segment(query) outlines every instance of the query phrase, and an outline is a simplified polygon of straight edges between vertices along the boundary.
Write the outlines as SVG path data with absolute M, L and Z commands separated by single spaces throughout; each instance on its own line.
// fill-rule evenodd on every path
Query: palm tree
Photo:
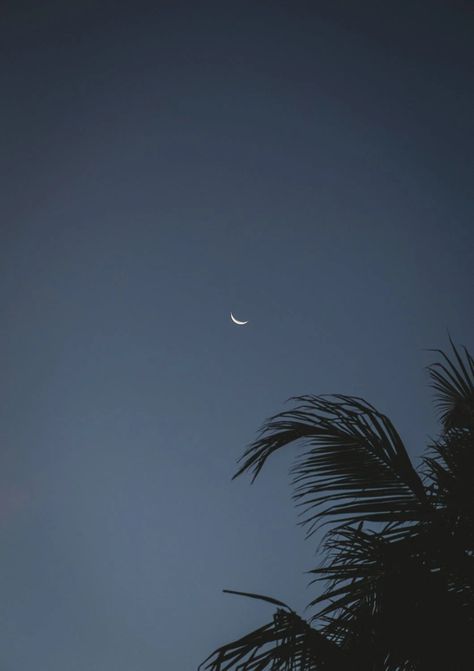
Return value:
M 311 572 L 315 581 L 322 581 L 324 591 L 309 604 L 316 612 L 308 623 L 283 602 L 263 595 L 239 593 L 271 603 L 277 608 L 270 622 L 241 638 L 219 648 L 198 668 L 216 671 L 460 671 L 474 666 L 474 359 L 464 347 L 463 356 L 451 341 L 452 357 L 437 349 L 441 359 L 428 368 L 440 415 L 441 436 L 428 447 L 419 470 L 415 470 L 400 437 L 390 420 L 363 399 L 344 395 L 296 397 L 294 408 L 271 417 L 241 459 L 241 466 L 234 477 L 250 471 L 253 481 L 273 452 L 296 442 L 303 442 L 307 447 L 292 469 L 297 504 L 302 506 L 308 537 L 324 524 L 329 526 L 322 540 L 323 563 Z

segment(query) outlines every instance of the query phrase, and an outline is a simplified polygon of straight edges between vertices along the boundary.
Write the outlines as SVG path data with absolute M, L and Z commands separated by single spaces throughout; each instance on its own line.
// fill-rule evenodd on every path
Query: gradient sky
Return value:
M 304 543 L 286 474 L 294 453 L 278 456 L 253 487 L 245 477 L 231 483 L 237 460 L 266 417 L 282 409 L 290 395 L 340 392 L 364 396 L 393 419 L 415 459 L 437 427 L 424 368 L 434 357 L 423 348 L 448 347 L 448 335 L 473 349 L 472 281 L 474 230 L 472 224 L 474 15 L 467 1 L 342 2 L 338 0 L 303 2 L 23 2 L 3 2 L 0 16 L 1 58 L 0 349 L 1 365 L 0 574 L 1 590 L 0 667 L 6 671 L 126 671 L 191 671 L 217 646 L 243 634 L 271 617 L 272 607 L 221 593 L 223 587 L 267 593 L 302 610 L 313 594 L 304 571 L 315 567 L 315 543 Z M 229 321 L 229 311 L 250 324 L 238 328 Z

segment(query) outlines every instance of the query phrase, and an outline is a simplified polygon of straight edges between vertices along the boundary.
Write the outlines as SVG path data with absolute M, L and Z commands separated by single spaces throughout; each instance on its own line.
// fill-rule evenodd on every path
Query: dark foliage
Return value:
M 346 395 L 297 397 L 295 408 L 272 417 L 264 426 L 259 437 L 244 453 L 238 475 L 250 471 L 254 480 L 269 457 L 278 449 L 303 440 L 307 449 L 292 468 L 297 504 L 303 507 L 308 537 L 323 523 L 329 525 L 322 543 L 324 561 L 313 571 L 314 581 L 322 581 L 324 592 L 310 603 L 316 613 L 309 623 L 278 600 L 253 594 L 243 594 L 268 601 L 278 607 L 272 621 L 242 638 L 219 648 L 199 668 L 213 671 L 436 671 L 472 669 L 474 665 L 474 360 L 465 348 L 462 356 L 451 341 L 453 357 L 437 350 L 442 359 L 428 368 L 442 424 L 440 438 L 427 449 L 419 472 L 414 468 L 401 439 L 389 419 L 364 400 Z

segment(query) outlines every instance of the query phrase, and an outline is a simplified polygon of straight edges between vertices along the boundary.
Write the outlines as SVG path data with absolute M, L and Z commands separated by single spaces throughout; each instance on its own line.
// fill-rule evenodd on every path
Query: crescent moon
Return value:
M 237 325 L 244 325 L 248 323 L 248 321 L 243 321 L 237 320 L 231 312 L 230 315 L 232 321 Z

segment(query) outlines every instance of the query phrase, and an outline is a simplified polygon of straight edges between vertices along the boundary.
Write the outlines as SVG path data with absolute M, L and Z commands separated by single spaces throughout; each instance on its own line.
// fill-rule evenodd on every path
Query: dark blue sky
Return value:
M 423 348 L 448 346 L 447 333 L 473 349 L 472 280 L 474 231 L 472 226 L 473 128 L 473 13 L 469 2 L 168 2 L 15 2 L 5 2 L 1 24 L 1 142 L 0 347 L 1 366 L 0 575 L 1 591 L 0 666 L 10 671 L 38 668 L 53 671 L 183 671 L 194 668 L 212 649 L 269 619 L 272 608 L 220 593 L 224 587 L 271 594 L 301 610 L 312 596 L 304 572 L 315 565 L 314 544 L 305 543 L 291 502 L 287 471 L 292 459 L 279 456 L 252 488 L 245 478 L 230 483 L 236 461 L 265 418 L 281 409 L 289 395 L 339 392 L 364 396 L 393 418 L 415 459 L 437 426 L 423 367 L 433 359 Z M 238 328 L 229 321 L 229 311 L 250 324 Z

